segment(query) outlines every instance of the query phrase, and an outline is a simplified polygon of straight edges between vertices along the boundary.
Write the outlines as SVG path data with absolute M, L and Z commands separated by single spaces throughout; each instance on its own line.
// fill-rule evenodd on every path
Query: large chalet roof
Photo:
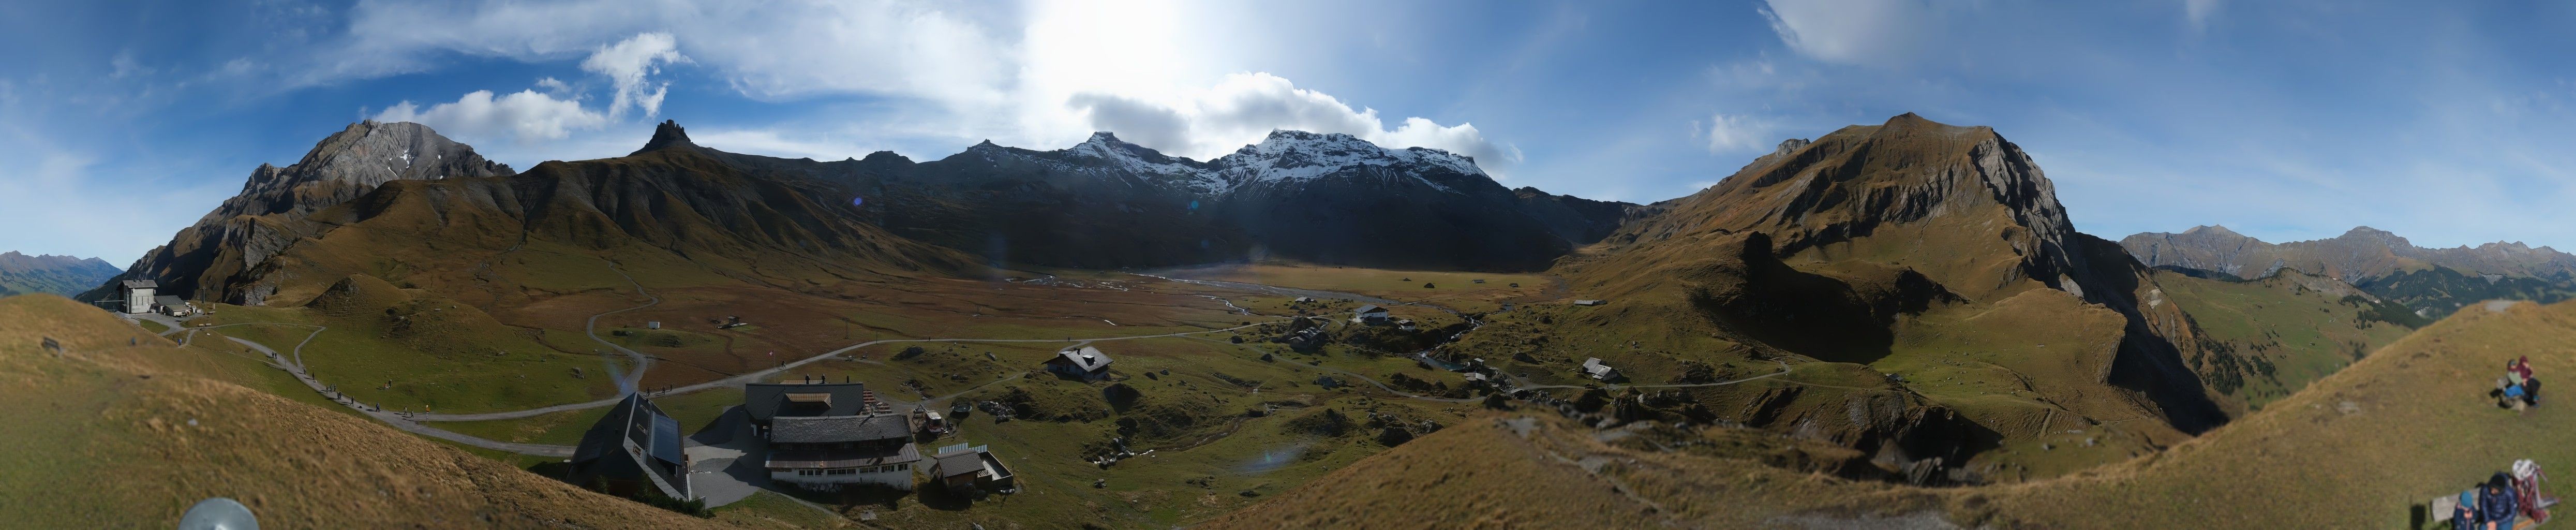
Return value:
M 907 417 L 893 414 L 874 414 L 861 416 L 784 416 L 773 419 L 770 441 L 774 443 L 832 443 L 907 439 L 911 433 Z
M 865 383 L 750 383 L 745 385 L 744 411 L 753 421 L 766 423 L 779 416 L 850 416 L 867 412 L 864 402 Z

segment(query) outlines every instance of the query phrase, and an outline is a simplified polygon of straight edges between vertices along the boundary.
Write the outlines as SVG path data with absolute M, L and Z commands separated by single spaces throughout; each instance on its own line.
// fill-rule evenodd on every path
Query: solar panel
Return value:
M 683 459 L 679 425 L 676 420 L 666 416 L 654 415 L 653 420 L 651 454 L 656 458 L 674 464 L 683 464 Z

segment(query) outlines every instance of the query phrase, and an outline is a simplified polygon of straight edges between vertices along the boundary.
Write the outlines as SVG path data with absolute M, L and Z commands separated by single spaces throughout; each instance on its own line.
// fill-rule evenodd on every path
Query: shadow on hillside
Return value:
M 1869 363 L 1891 354 L 1894 337 L 1891 327 L 1897 315 L 1925 312 L 1934 304 L 1958 302 L 1960 298 L 1924 275 L 1908 269 L 1893 270 L 1885 285 L 1857 284 L 1845 278 L 1800 271 L 1780 261 L 1773 253 L 1769 236 L 1747 232 L 1731 259 L 1712 260 L 1693 273 L 1697 284 L 1689 291 L 1689 301 L 1702 314 L 1763 343 L 1828 362 Z

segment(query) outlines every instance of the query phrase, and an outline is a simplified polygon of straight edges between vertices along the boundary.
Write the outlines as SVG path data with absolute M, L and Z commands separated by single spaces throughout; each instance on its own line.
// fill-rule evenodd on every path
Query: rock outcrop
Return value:
M 263 164 L 253 171 L 239 194 L 224 201 L 193 225 L 180 231 L 169 244 L 153 249 L 120 275 L 82 296 L 90 300 L 112 293 L 116 280 L 147 279 L 158 281 L 162 292 L 194 299 L 259 305 L 275 287 L 259 285 L 252 270 L 302 239 L 314 237 L 332 227 L 307 220 L 314 212 L 353 200 L 391 181 L 503 176 L 514 174 L 509 166 L 486 160 L 469 146 L 446 138 L 417 122 L 358 122 L 322 140 L 297 163 L 283 168 Z

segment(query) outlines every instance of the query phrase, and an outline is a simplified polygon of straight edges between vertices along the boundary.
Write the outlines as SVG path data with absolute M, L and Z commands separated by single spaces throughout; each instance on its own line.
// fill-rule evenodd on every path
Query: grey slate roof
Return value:
M 1364 315 L 1374 312 L 1385 312 L 1387 309 L 1377 305 L 1372 304 L 1362 306 L 1355 310 L 1355 314 Z
M 1111 358 L 1095 347 L 1086 346 L 1078 350 L 1068 350 L 1060 352 L 1058 357 L 1049 362 L 1059 362 L 1069 364 L 1082 371 L 1089 372 L 1099 370 L 1110 364 Z
M 121 282 L 121 286 L 125 288 L 153 288 L 157 289 L 157 282 L 153 280 L 144 279 L 146 280 L 126 280 Z
M 159 295 L 154 298 L 154 303 L 166 307 L 175 307 L 183 309 L 187 308 L 186 302 L 178 296 L 172 295 Z
M 1582 365 L 1583 371 L 1592 376 L 1597 378 L 1606 376 L 1614 372 L 1614 369 L 1604 364 L 1599 358 L 1588 358 Z
M 767 423 L 777 416 L 846 416 L 859 414 L 865 411 L 862 396 L 866 389 L 864 383 L 829 383 L 809 384 L 787 383 L 751 383 L 745 385 L 745 412 L 755 422 Z M 787 394 L 816 393 L 827 393 L 831 395 L 829 407 L 800 403 L 790 406 Z
M 627 471 L 640 470 L 653 474 L 649 479 L 666 495 L 680 499 L 692 498 L 685 474 L 685 459 L 677 422 L 639 394 L 630 393 L 586 433 L 571 459 L 577 470 L 592 470 L 584 474 L 621 474 Z M 640 454 L 627 452 L 624 448 L 630 443 L 640 449 Z M 604 459 L 618 461 L 614 465 L 598 462 Z M 648 458 L 662 462 L 658 464 L 647 463 Z
M 905 416 L 894 414 L 879 414 L 860 416 L 822 416 L 812 417 L 784 416 L 773 419 L 770 439 L 771 443 L 830 443 L 901 439 L 907 439 L 910 434 L 910 424 Z
M 940 478 L 970 474 L 984 470 L 984 462 L 981 456 L 985 451 L 980 446 L 974 449 L 950 451 L 933 457 L 936 461 L 932 471 Z

